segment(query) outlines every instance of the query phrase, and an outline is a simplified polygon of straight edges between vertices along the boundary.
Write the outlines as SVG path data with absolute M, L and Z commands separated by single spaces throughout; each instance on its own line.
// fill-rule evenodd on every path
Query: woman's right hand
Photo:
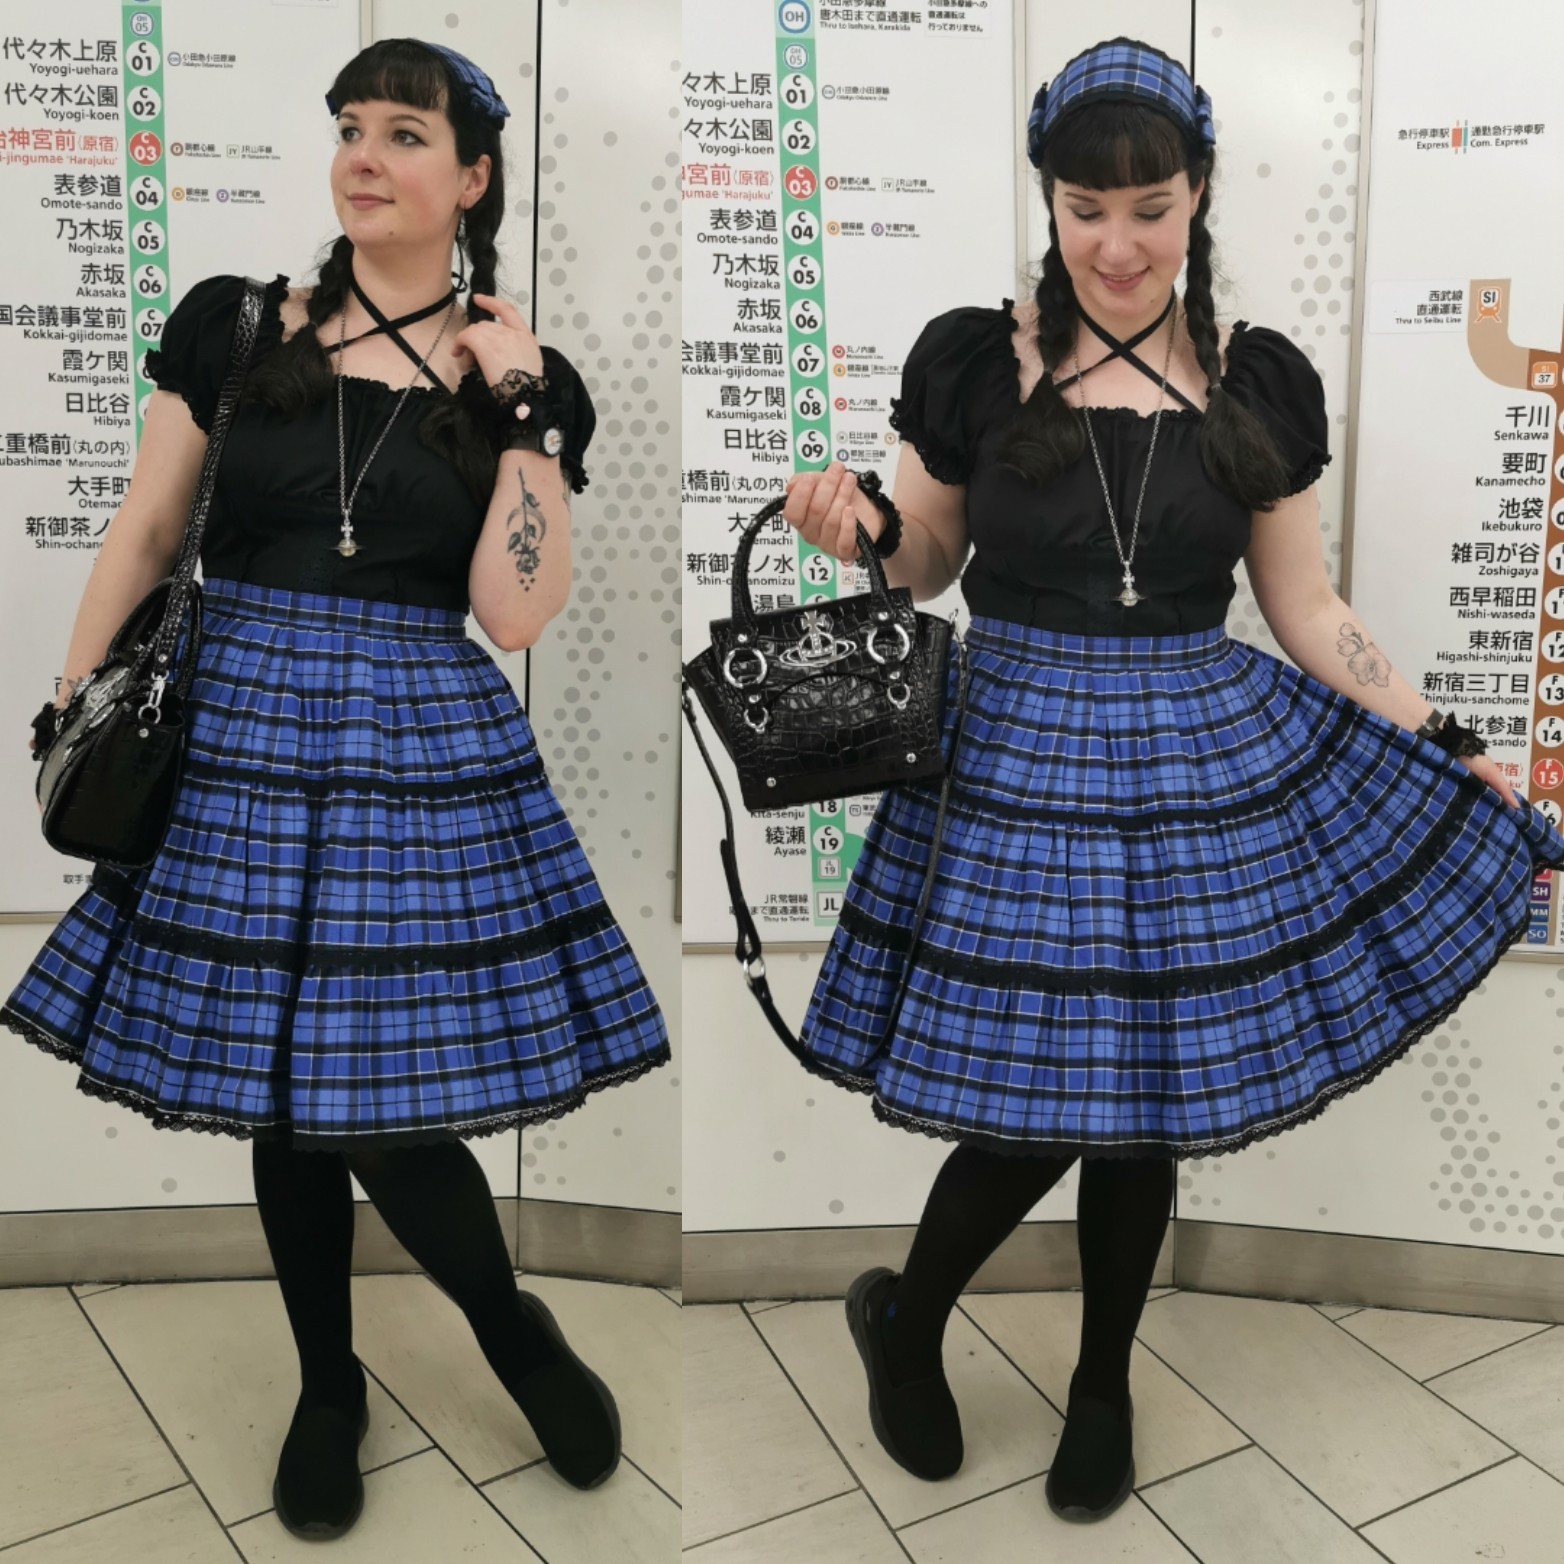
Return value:
M 833 461 L 824 469 L 797 472 L 788 480 L 783 518 L 799 531 L 805 541 L 847 564 L 859 555 L 854 522 L 862 524 L 872 541 L 878 540 L 886 518 L 872 499 L 860 492 L 856 476 L 839 461 Z

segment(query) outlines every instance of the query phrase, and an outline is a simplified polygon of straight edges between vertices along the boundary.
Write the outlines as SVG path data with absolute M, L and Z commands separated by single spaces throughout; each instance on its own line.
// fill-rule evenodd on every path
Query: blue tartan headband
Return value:
M 1040 169 L 1045 141 L 1064 114 L 1098 101 L 1141 102 L 1159 109 L 1177 121 L 1189 136 L 1207 146 L 1216 144 L 1211 101 L 1204 90 L 1195 85 L 1181 64 L 1161 51 L 1137 41 L 1121 37 L 1092 47 L 1067 63 L 1052 80 L 1038 89 L 1027 124 L 1027 150 L 1030 163 Z
M 464 89 L 481 116 L 494 126 L 502 128 L 510 112 L 499 96 L 492 80 L 484 71 L 463 55 L 445 46 L 423 40 L 412 40 L 442 57 L 460 88 Z M 328 108 L 334 116 L 339 107 L 328 92 L 326 99 Z

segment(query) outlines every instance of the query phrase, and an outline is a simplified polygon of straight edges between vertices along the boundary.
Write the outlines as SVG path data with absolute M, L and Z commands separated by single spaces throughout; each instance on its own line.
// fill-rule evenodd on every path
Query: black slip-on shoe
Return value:
M 366 1379 L 365 1398 L 356 1415 L 331 1406 L 297 1407 L 282 1448 L 272 1492 L 274 1510 L 280 1523 L 292 1535 L 306 1541 L 328 1541 L 346 1534 L 360 1518 L 364 1503 L 364 1488 L 356 1454 L 369 1428 Z
M 883 1448 L 902 1468 L 923 1479 L 937 1481 L 953 1475 L 962 1464 L 964 1452 L 958 1409 L 943 1372 L 898 1385 L 890 1377 L 881 1328 L 882 1309 L 899 1276 L 885 1267 L 876 1267 L 859 1276 L 849 1287 L 845 1301 L 847 1322 L 868 1377 L 870 1425 Z
M 1087 1523 L 1101 1520 L 1118 1508 L 1133 1491 L 1135 1479 L 1133 1452 L 1133 1400 L 1127 1397 L 1124 1410 L 1096 1397 L 1072 1394 L 1055 1458 L 1045 1480 L 1045 1495 L 1052 1513 L 1068 1522 Z
M 620 1415 L 608 1386 L 570 1347 L 552 1313 L 539 1296 L 518 1289 L 518 1299 L 553 1346 L 557 1361 L 527 1375 L 512 1393 L 530 1423 L 550 1464 L 562 1479 L 579 1489 L 591 1489 L 606 1481 L 620 1462 L 622 1440 Z

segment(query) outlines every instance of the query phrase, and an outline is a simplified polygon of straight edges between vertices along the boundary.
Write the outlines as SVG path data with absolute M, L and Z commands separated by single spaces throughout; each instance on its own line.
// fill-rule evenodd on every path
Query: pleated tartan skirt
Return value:
M 1222 630 L 1126 639 L 1047 632 L 978 617 L 969 631 L 970 693 L 932 896 L 899 1014 L 891 1013 L 928 857 L 937 792 L 923 786 L 887 792 L 871 824 L 801 1032 L 806 1065 L 842 1085 L 871 1092 L 880 1118 L 912 1130 L 1007 1151 L 1190 1157 L 1223 1153 L 1307 1120 L 1381 1071 L 1454 1010 L 1526 928 L 1537 871 L 1564 862 L 1564 840 L 1528 802 L 1511 808 L 1441 749 Z
M 508 682 L 453 612 L 275 590 L 218 580 L 205 584 L 206 631 L 187 708 L 187 759 L 169 830 L 156 861 L 133 874 L 99 869 L 2 1008 L 0 1019 L 43 1049 L 79 1064 L 79 1089 L 133 1108 L 157 1124 L 331 1148 L 480 1136 L 566 1112 L 596 1089 L 634 1078 L 670 1057 L 661 1012 L 545 776 L 529 725 Z

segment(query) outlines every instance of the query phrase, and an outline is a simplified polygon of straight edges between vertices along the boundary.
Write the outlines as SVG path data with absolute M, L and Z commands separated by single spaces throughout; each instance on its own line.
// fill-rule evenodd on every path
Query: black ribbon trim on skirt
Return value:
M 403 781 L 348 774 L 326 777 L 300 777 L 190 758 L 185 761 L 184 775 L 201 780 L 252 786 L 271 791 L 302 793 L 314 799 L 356 795 L 406 798 L 498 794 L 517 786 L 534 785 L 546 781 L 546 772 L 540 757 L 535 757 L 519 769 L 501 773 L 488 772 L 424 781 Z
M 160 950 L 300 970 L 320 971 L 352 967 L 387 969 L 416 965 L 456 970 L 480 966 L 495 958 L 532 955 L 614 926 L 614 916 L 606 900 L 552 920 L 522 934 L 435 945 L 320 946 L 294 940 L 257 940 L 205 933 L 145 917 L 136 911 L 141 892 L 138 876 L 99 867 L 94 874 L 91 886 L 117 910 L 131 917 L 130 937 Z
M 174 954 L 202 956 L 298 971 L 317 972 L 353 968 L 388 970 L 417 966 L 449 970 L 469 969 L 515 956 L 532 956 L 615 926 L 613 915 L 605 901 L 569 914 L 521 934 L 437 945 L 326 946 L 291 940 L 250 940 L 182 928 L 138 915 L 132 918 L 128 938 Z
M 1335 919 L 1320 929 L 1275 946 L 1265 957 L 1238 963 L 1217 963 L 1136 973 L 1114 968 L 1061 968 L 1042 964 L 952 955 L 921 941 L 916 964 L 930 971 L 1000 989 L 1033 988 L 1050 992 L 1077 994 L 1103 992 L 1138 997 L 1172 996 L 1190 987 L 1231 985 L 1266 977 L 1308 955 L 1334 948 L 1397 898 L 1408 885 L 1444 853 L 1467 824 L 1478 803 L 1475 796 L 1467 796 L 1465 811 L 1453 807 L 1395 875 L 1352 900 Z M 849 902 L 840 914 L 839 927 L 894 954 L 907 955 L 906 930 L 890 927 Z

